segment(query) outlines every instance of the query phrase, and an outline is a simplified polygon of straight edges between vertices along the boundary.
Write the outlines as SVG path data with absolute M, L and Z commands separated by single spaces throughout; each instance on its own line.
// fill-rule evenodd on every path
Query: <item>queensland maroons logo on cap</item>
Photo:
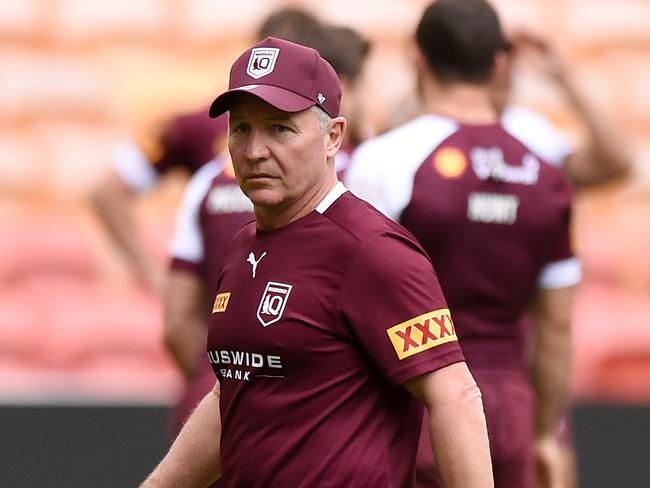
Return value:
M 258 79 L 273 72 L 280 50 L 279 48 L 270 48 L 264 47 L 262 48 L 253 48 L 250 55 L 247 68 L 247 74 L 253 78 Z

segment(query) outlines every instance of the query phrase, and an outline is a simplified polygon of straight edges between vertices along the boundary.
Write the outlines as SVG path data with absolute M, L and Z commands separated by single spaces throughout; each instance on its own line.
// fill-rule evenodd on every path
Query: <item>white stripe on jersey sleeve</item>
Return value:
M 581 278 L 581 266 L 580 262 L 577 258 L 573 257 L 567 259 L 546 264 L 542 269 L 538 278 L 538 286 L 543 289 L 552 289 L 568 287 L 578 284 Z
M 190 180 L 186 188 L 177 214 L 175 228 L 170 251 L 172 258 L 177 258 L 189 262 L 197 264 L 202 262 L 204 258 L 204 249 L 199 219 L 201 203 L 209 190 L 213 180 L 223 168 L 223 158 L 217 157 L 200 168 Z
M 153 189 L 159 178 L 151 163 L 137 145 L 130 141 L 122 141 L 113 148 L 111 156 L 111 165 L 118 175 L 131 190 L 138 193 Z
M 426 158 L 439 144 L 457 130 L 458 126 L 453 120 L 433 115 L 423 115 L 391 131 L 365 142 L 355 151 L 345 179 L 345 186 L 360 198 L 364 199 L 390 218 L 397 221 L 412 197 L 413 181 L 415 174 Z
M 542 114 L 520 107 L 509 107 L 502 113 L 501 123 L 508 132 L 520 141 L 534 153 L 548 163 L 558 167 L 562 167 L 566 159 L 574 150 L 573 143 L 561 132 Z

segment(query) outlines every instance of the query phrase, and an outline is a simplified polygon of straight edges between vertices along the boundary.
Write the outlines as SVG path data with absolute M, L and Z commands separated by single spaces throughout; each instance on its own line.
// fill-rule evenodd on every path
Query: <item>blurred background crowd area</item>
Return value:
M 408 57 L 412 34 L 427 0 L 342 0 L 287 2 L 264 0 L 0 0 L 0 401 L 74 401 L 80 399 L 166 403 L 174 396 L 181 379 L 163 350 L 160 337 L 162 312 L 158 297 L 135 281 L 91 210 L 88 197 L 107 170 L 112 146 L 126 138 L 138 140 L 144 146 L 168 116 L 202 107 L 227 85 L 228 66 L 251 41 L 260 22 L 272 11 L 287 4 L 305 8 L 323 20 L 351 26 L 371 40 L 372 48 L 365 78 L 368 108 L 376 132 L 384 127 L 390 109 L 409 92 L 414 80 Z M 575 311 L 574 397 L 578 399 L 650 402 L 650 81 L 650 0 L 494 0 L 506 27 L 531 26 L 561 48 L 587 97 L 616 125 L 636 164 L 631 180 L 579 193 L 576 204 L 574 230 L 576 248 L 583 261 L 584 276 Z M 151 253 L 164 263 L 184 178 L 172 175 L 159 188 L 137 200 L 137 215 Z M 582 131 L 553 84 L 522 68 L 514 91 L 517 103 L 542 112 L 578 142 Z

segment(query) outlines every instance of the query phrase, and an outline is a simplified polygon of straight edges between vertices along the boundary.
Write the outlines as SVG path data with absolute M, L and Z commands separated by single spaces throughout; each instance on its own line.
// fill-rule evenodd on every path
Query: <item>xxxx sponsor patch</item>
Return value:
M 227 292 L 225 293 L 221 293 L 216 296 L 213 306 L 212 313 L 225 312 L 228 304 L 231 293 Z
M 387 333 L 399 359 L 403 359 L 448 342 L 457 341 L 454 325 L 450 313 L 449 309 L 438 309 L 413 318 L 387 329 Z

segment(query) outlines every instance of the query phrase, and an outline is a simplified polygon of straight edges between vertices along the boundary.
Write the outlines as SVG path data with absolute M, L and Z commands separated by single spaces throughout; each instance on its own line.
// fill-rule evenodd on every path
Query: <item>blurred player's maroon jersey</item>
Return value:
M 569 240 L 571 190 L 560 170 L 544 162 L 499 124 L 479 126 L 463 125 L 441 116 L 425 115 L 360 147 L 355 154 L 347 180 L 351 190 L 409 229 L 429 253 L 458 326 L 459 339 L 470 366 L 522 369 L 525 337 L 523 323 L 526 310 L 537 288 L 554 288 L 575 284 L 579 277 L 579 264 L 573 256 Z
M 560 288 L 576 284 L 580 276 L 579 264 L 572 254 L 569 243 L 570 189 L 560 170 L 544 162 L 524 144 L 500 125 L 463 125 L 442 116 L 425 115 L 358 148 L 347 176 L 347 184 L 357 195 L 368 200 L 392 218 L 399 221 L 416 236 L 432 259 L 457 325 L 458 337 L 469 366 L 481 390 L 490 438 L 495 486 L 520 488 L 532 486 L 533 397 L 525 366 L 527 307 L 539 288 Z M 439 487 L 428 438 L 422 437 L 418 457 L 417 483 L 420 488 Z M 422 430 L 426 433 L 428 422 L 425 415 Z
M 209 119 L 207 108 L 196 112 L 177 116 L 170 120 L 144 149 L 132 142 L 123 142 L 115 147 L 112 156 L 112 166 L 126 184 L 134 191 L 145 191 L 154 187 L 160 176 L 175 168 L 183 168 L 191 175 L 218 154 L 226 149 L 227 141 L 227 115 L 213 119 Z
M 172 245 L 172 269 L 179 270 L 194 274 L 205 284 L 206 300 L 215 295 L 217 279 L 224 253 L 234 235 L 244 224 L 253 220 L 252 203 L 241 191 L 234 177 L 227 156 L 223 155 L 214 159 L 197 171 L 188 184 L 178 213 L 176 230 Z M 197 378 L 185 390 L 172 415 L 172 429 L 174 433 L 179 432 L 182 425 L 201 399 L 213 388 L 215 379 L 205 355 L 201 354 L 198 360 Z M 206 312 L 206 319 L 210 312 L 209 308 Z
M 227 129 L 227 119 L 226 115 L 213 119 L 208 118 L 207 108 L 196 112 L 176 117 L 164 128 L 160 138 L 160 153 L 152 162 L 156 171 L 161 174 L 178 167 L 186 168 L 191 174 L 226 148 Z
M 239 231 L 225 257 L 209 330 L 208 357 L 221 384 L 222 466 L 225 481 L 232 487 L 362 487 L 413 487 L 415 455 L 421 420 L 421 404 L 401 384 L 417 376 L 463 360 L 451 319 L 429 259 L 410 234 L 338 185 L 311 214 L 273 231 L 257 230 L 253 222 Z
M 184 269 L 199 275 L 206 285 L 208 296 L 213 297 L 216 290 L 217 277 L 220 270 L 223 255 L 235 233 L 246 223 L 254 220 L 252 203 L 242 192 L 235 178 L 227 156 L 222 155 L 207 164 L 196 173 L 187 186 L 177 217 L 177 224 L 171 252 L 173 260 L 172 267 L 176 269 Z

